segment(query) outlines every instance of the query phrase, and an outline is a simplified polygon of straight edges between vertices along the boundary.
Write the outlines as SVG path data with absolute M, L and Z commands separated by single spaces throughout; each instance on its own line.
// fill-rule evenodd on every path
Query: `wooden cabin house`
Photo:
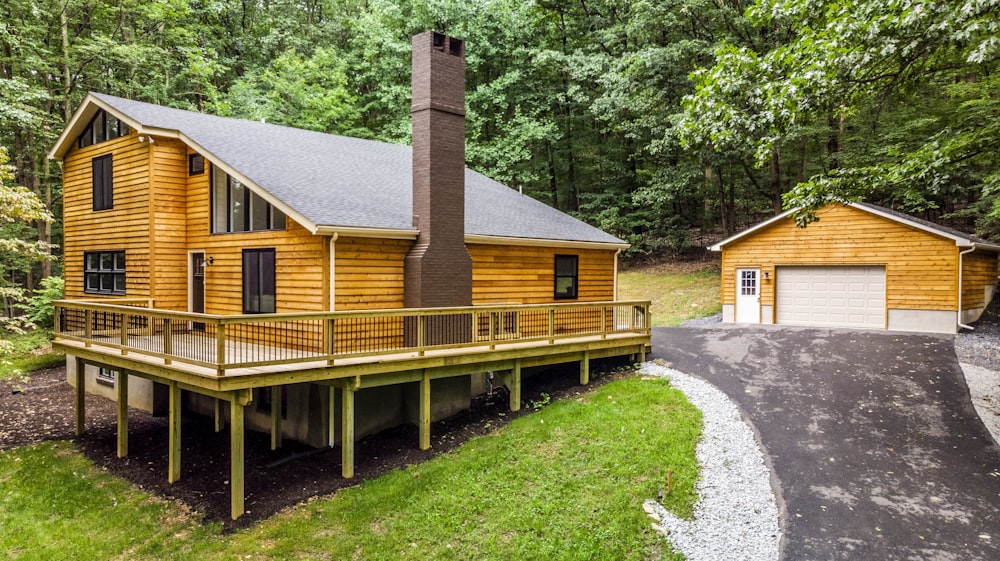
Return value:
M 722 297 L 724 322 L 753 323 L 951 333 L 977 319 L 994 295 L 998 270 L 998 244 L 879 206 L 865 203 L 846 204 L 832 203 L 817 211 L 818 220 L 803 228 L 796 227 L 790 210 L 714 245 L 709 249 L 722 252 Z
M 49 154 L 63 166 L 66 301 L 60 303 L 55 345 L 68 353 L 68 377 L 79 386 L 145 409 L 177 416 L 182 408 L 224 417 L 226 408 L 241 432 L 243 419 L 251 426 L 316 445 L 350 444 L 359 436 L 407 421 L 421 424 L 421 445 L 429 446 L 427 423 L 469 406 L 470 396 L 488 383 L 512 387 L 512 407 L 518 406 L 521 367 L 582 360 L 583 380 L 589 358 L 642 353 L 649 339 L 646 303 L 616 304 L 617 256 L 627 243 L 464 167 L 464 44 L 458 40 L 430 31 L 413 38 L 413 147 L 184 111 L 97 93 L 87 95 Z M 335 418 L 342 417 L 343 434 L 334 432 Z M 352 471 L 345 451 L 345 476 Z

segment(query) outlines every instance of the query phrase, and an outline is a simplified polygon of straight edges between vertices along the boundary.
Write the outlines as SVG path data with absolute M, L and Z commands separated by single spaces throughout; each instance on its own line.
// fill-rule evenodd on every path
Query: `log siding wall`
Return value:
M 335 241 L 332 256 L 329 236 L 316 236 L 288 217 L 285 230 L 218 234 L 210 233 L 210 164 L 201 175 L 189 175 L 189 155 L 196 153 L 179 140 L 157 138 L 153 144 L 138 141 L 137 133 L 67 153 L 64 163 L 66 298 L 94 298 L 83 291 L 83 251 L 126 250 L 127 298 L 153 298 L 155 308 L 188 311 L 189 253 L 202 250 L 212 261 L 205 273 L 205 312 L 212 314 L 242 314 L 242 250 L 249 248 L 275 248 L 277 312 L 329 311 L 331 258 L 335 268 L 333 303 L 336 311 L 403 308 L 404 259 L 413 242 L 408 240 L 342 237 Z M 614 300 L 615 251 L 486 244 L 466 244 L 473 261 L 473 303 L 482 305 L 504 303 L 535 304 L 553 302 L 555 254 L 579 255 L 577 302 Z M 114 208 L 103 211 L 92 211 L 92 158 L 111 153 L 113 158 Z
M 955 311 L 957 307 L 958 261 L 958 248 L 953 240 L 942 238 L 854 208 L 833 204 L 816 213 L 820 220 L 804 228 L 797 228 L 790 217 L 723 248 L 722 265 L 722 304 L 735 304 L 735 269 L 741 267 L 758 267 L 771 278 L 775 279 L 775 267 L 786 265 L 880 265 L 886 266 L 886 305 L 888 309 L 939 310 Z M 774 280 L 761 282 L 761 305 L 773 306 L 775 301 Z M 982 285 L 978 296 L 982 300 Z
M 549 248 L 545 247 L 480 244 L 466 244 L 473 261 L 473 303 L 479 305 L 509 303 L 534 304 L 557 302 L 554 298 L 554 269 L 555 255 L 578 255 L 578 298 L 567 302 L 609 301 L 614 299 L 615 250 Z
M 139 142 L 136 133 L 82 148 L 73 148 L 63 160 L 64 208 L 64 260 L 65 298 L 98 298 L 102 296 L 84 293 L 83 257 L 85 251 L 126 251 L 126 298 L 149 298 L 151 293 L 150 278 L 149 166 L 151 145 Z M 92 195 L 93 185 L 92 158 L 112 154 L 113 182 L 113 209 L 93 211 Z
M 986 306 L 986 288 L 997 284 L 998 262 L 997 253 L 979 250 L 963 256 L 963 276 L 962 309 L 966 310 L 980 308 Z

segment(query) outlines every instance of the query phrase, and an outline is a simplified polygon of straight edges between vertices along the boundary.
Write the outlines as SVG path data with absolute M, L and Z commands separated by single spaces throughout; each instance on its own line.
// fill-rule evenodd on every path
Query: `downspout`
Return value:
M 623 250 L 620 248 L 616 250 L 614 257 L 614 269 L 613 292 L 613 301 L 618 301 L 618 265 L 619 255 Z
M 972 242 L 972 246 L 968 250 L 962 251 L 958 254 L 959 258 L 958 263 L 958 298 L 957 321 L 958 327 L 973 330 L 976 328 L 962 323 L 962 304 L 963 282 L 963 256 L 976 250 L 976 244 Z

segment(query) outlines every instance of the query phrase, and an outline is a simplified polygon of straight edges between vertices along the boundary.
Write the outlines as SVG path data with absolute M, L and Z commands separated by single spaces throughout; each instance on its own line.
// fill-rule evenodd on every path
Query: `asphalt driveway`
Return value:
M 784 536 L 782 560 L 971 560 L 994 561 L 1000 559 L 1000 451 L 975 412 L 949 336 L 763 326 L 748 328 L 658 328 L 653 330 L 653 355 L 680 371 L 705 378 L 734 399 L 757 430 L 778 486 Z

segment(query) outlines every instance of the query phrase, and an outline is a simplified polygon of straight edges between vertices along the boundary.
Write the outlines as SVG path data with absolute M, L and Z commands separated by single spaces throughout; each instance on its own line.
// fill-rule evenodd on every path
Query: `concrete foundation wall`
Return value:
M 722 309 L 722 321 L 726 323 L 735 323 L 735 306 L 732 304 L 723 304 Z
M 957 328 L 956 321 L 957 317 L 955 311 L 934 310 L 888 309 L 888 331 L 907 331 L 937 333 L 955 333 Z
M 761 305 L 761 324 L 774 324 L 774 319 L 773 306 L 769 305 Z
M 129 406 L 154 415 L 165 415 L 168 397 L 166 386 L 135 376 L 123 376 L 121 372 L 117 372 L 113 384 L 103 380 L 98 381 L 99 368 L 92 365 L 85 365 L 85 389 L 87 393 L 104 397 L 113 401 L 117 401 L 117 384 L 127 377 Z M 76 360 L 74 356 L 67 354 L 66 367 L 66 375 L 67 381 L 73 388 L 76 384 Z

